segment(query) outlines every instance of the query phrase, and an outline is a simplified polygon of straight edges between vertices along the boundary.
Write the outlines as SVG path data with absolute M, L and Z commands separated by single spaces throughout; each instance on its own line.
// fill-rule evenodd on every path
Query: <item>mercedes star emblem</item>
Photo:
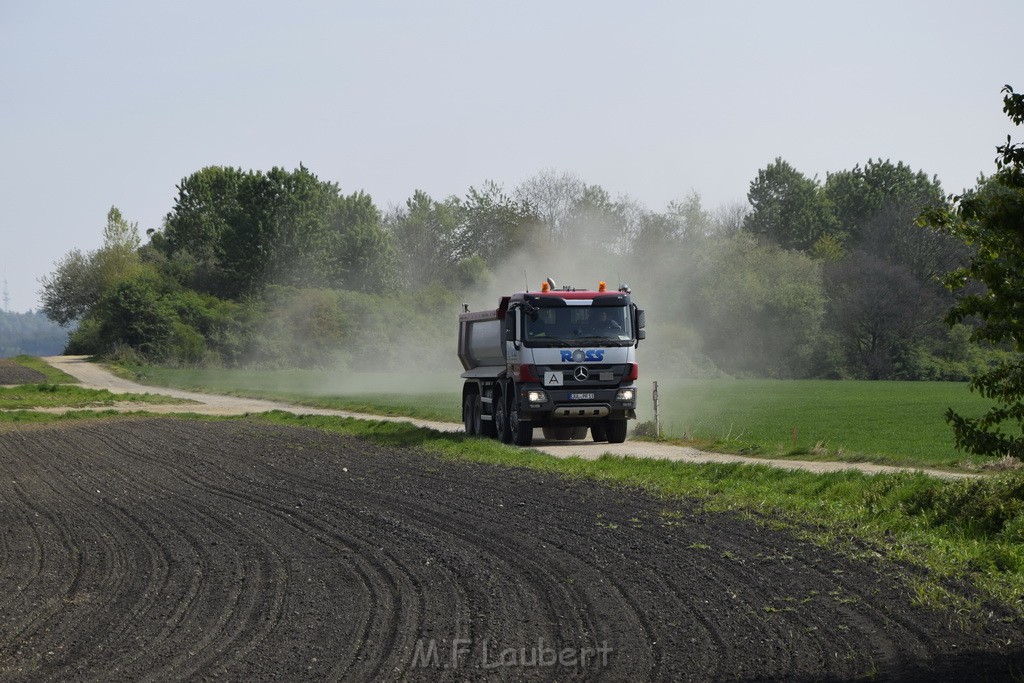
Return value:
M 579 366 L 574 369 L 573 375 L 576 380 L 580 382 L 586 381 L 589 375 L 588 369 L 583 366 Z

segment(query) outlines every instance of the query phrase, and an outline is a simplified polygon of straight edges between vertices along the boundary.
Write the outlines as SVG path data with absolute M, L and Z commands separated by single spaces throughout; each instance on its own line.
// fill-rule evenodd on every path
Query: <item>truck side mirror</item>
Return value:
M 637 340 L 642 340 L 646 339 L 646 330 L 644 329 L 639 329 L 637 332 Z
M 510 327 L 505 329 L 505 337 L 506 341 L 515 341 L 515 329 Z
M 637 327 L 642 330 L 646 326 L 645 319 L 645 311 L 642 309 L 636 309 L 636 315 Z

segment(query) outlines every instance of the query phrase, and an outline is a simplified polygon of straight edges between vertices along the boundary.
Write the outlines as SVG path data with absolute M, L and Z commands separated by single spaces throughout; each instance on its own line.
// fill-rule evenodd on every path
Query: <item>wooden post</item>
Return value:
M 653 381 L 653 396 L 654 414 L 655 432 L 656 438 L 660 439 L 661 437 L 659 409 L 659 400 L 658 381 Z

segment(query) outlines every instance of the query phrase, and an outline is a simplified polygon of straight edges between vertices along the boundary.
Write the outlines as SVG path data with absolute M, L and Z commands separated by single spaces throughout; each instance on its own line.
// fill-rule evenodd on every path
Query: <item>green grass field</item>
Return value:
M 978 463 L 985 461 L 954 450 L 952 430 L 943 418 L 949 406 L 966 415 L 982 414 L 988 402 L 969 391 L 966 383 L 934 382 L 727 380 L 672 380 L 659 382 L 661 428 L 666 437 L 690 441 L 705 448 L 746 453 L 823 459 L 866 460 L 896 464 L 917 464 L 948 467 L 967 462 Z M 652 419 L 651 383 L 643 387 L 642 420 Z
M 755 455 L 818 459 L 859 460 L 893 464 L 947 467 L 984 463 L 984 459 L 966 455 L 953 449 L 952 432 L 943 417 L 948 406 L 967 414 L 980 414 L 987 403 L 961 383 L 933 382 L 803 381 L 764 380 L 667 380 L 659 382 L 662 435 L 706 449 Z M 390 415 L 407 415 L 427 419 L 460 421 L 460 380 L 457 373 L 406 375 L 295 370 L 203 370 L 132 366 L 119 370 L 148 384 L 286 400 L 307 405 Z M 653 419 L 652 383 L 641 380 L 640 422 Z

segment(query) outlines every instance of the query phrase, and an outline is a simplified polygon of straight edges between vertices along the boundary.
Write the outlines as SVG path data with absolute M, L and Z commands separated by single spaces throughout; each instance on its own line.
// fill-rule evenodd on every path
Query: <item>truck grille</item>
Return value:
M 559 407 L 553 411 L 553 417 L 558 418 L 600 417 L 608 416 L 609 411 L 608 406 L 591 406 L 581 406 Z

